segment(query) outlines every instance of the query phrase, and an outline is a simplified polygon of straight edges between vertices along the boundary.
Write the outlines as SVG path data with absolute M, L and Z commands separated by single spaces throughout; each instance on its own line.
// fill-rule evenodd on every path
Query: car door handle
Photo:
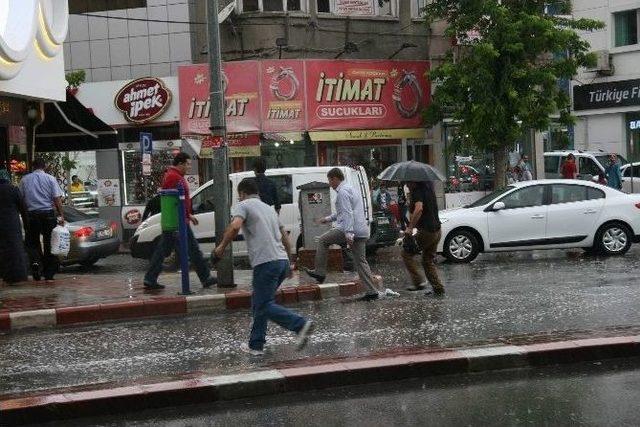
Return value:
M 598 212 L 597 210 L 592 209 L 588 209 L 583 212 L 585 214 L 594 214 Z
M 532 215 L 531 218 L 534 219 L 544 219 L 545 217 L 545 215 L 541 214 L 535 214 L 537 215 Z

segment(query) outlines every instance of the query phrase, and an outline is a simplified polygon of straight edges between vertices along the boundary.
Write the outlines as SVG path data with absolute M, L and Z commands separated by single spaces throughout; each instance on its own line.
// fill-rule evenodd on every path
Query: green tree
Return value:
M 547 129 L 554 114 L 561 124 L 572 124 L 574 119 L 570 112 L 570 98 L 558 85 L 559 80 L 573 78 L 579 67 L 592 65 L 595 60 L 588 43 L 580 37 L 577 31 L 591 31 L 603 28 L 605 23 L 590 19 L 575 19 L 570 16 L 570 1 L 555 1 L 552 6 L 562 15 L 546 14 L 549 2 L 534 0 L 431 0 L 425 8 L 428 24 L 442 20 L 446 21 L 445 35 L 458 42 L 447 53 L 442 63 L 429 73 L 435 87 L 432 103 L 425 112 L 427 124 L 434 125 L 447 116 L 460 124 L 460 132 L 470 144 L 486 152 L 493 152 L 496 170 L 495 183 L 497 187 L 505 185 L 508 149 L 526 131 Z

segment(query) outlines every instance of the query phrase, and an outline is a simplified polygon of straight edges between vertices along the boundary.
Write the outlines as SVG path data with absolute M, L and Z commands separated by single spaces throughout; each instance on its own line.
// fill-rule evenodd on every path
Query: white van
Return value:
M 268 169 L 265 174 L 275 182 L 281 203 L 280 220 L 289 234 L 292 245 L 296 251 L 302 246 L 300 213 L 298 205 L 298 186 L 314 181 L 327 182 L 327 173 L 333 167 L 303 167 L 297 168 Z M 191 227 L 204 255 L 209 255 L 215 246 L 215 227 L 213 197 L 213 181 L 209 181 L 191 194 L 193 211 L 200 224 Z M 149 259 L 153 253 L 161 235 L 160 214 L 156 214 L 145 220 L 136 231 L 130 243 L 132 257 Z M 348 167 L 339 167 L 345 175 L 345 181 L 358 190 L 363 197 L 366 219 L 371 225 L 374 220 L 370 190 L 366 171 L 361 167 L 355 169 Z M 255 176 L 253 171 L 230 174 L 230 178 L 232 190 L 231 198 L 232 208 L 238 201 L 237 186 L 242 179 Z M 243 256 L 247 254 L 246 244 L 240 235 L 233 244 L 234 255 Z M 372 238 L 370 245 L 378 247 L 392 245 L 395 241 L 397 234 L 392 241 L 379 242 Z M 331 190 L 332 211 L 335 211 L 335 191 Z

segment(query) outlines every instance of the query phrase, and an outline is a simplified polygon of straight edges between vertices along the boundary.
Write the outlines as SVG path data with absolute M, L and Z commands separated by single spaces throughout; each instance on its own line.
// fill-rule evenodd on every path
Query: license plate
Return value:
M 105 230 L 100 230 L 96 232 L 96 236 L 98 239 L 111 238 L 113 233 L 111 229 L 103 229 Z
M 381 225 L 385 225 L 390 223 L 389 219 L 387 218 L 379 218 L 381 219 L 377 219 L 377 223 Z

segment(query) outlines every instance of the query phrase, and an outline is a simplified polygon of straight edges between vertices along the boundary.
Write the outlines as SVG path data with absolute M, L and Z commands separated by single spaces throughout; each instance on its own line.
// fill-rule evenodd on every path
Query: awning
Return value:
M 331 141 L 354 140 L 396 139 L 424 139 L 426 135 L 426 129 L 421 128 L 415 129 L 400 129 L 356 130 L 330 131 L 310 131 L 309 136 L 312 141 Z
M 45 103 L 44 122 L 36 128 L 35 152 L 73 151 L 89 151 L 101 149 L 117 149 L 117 131 L 105 123 L 90 111 L 79 101 L 73 95 L 67 94 L 66 102 L 57 102 Z

